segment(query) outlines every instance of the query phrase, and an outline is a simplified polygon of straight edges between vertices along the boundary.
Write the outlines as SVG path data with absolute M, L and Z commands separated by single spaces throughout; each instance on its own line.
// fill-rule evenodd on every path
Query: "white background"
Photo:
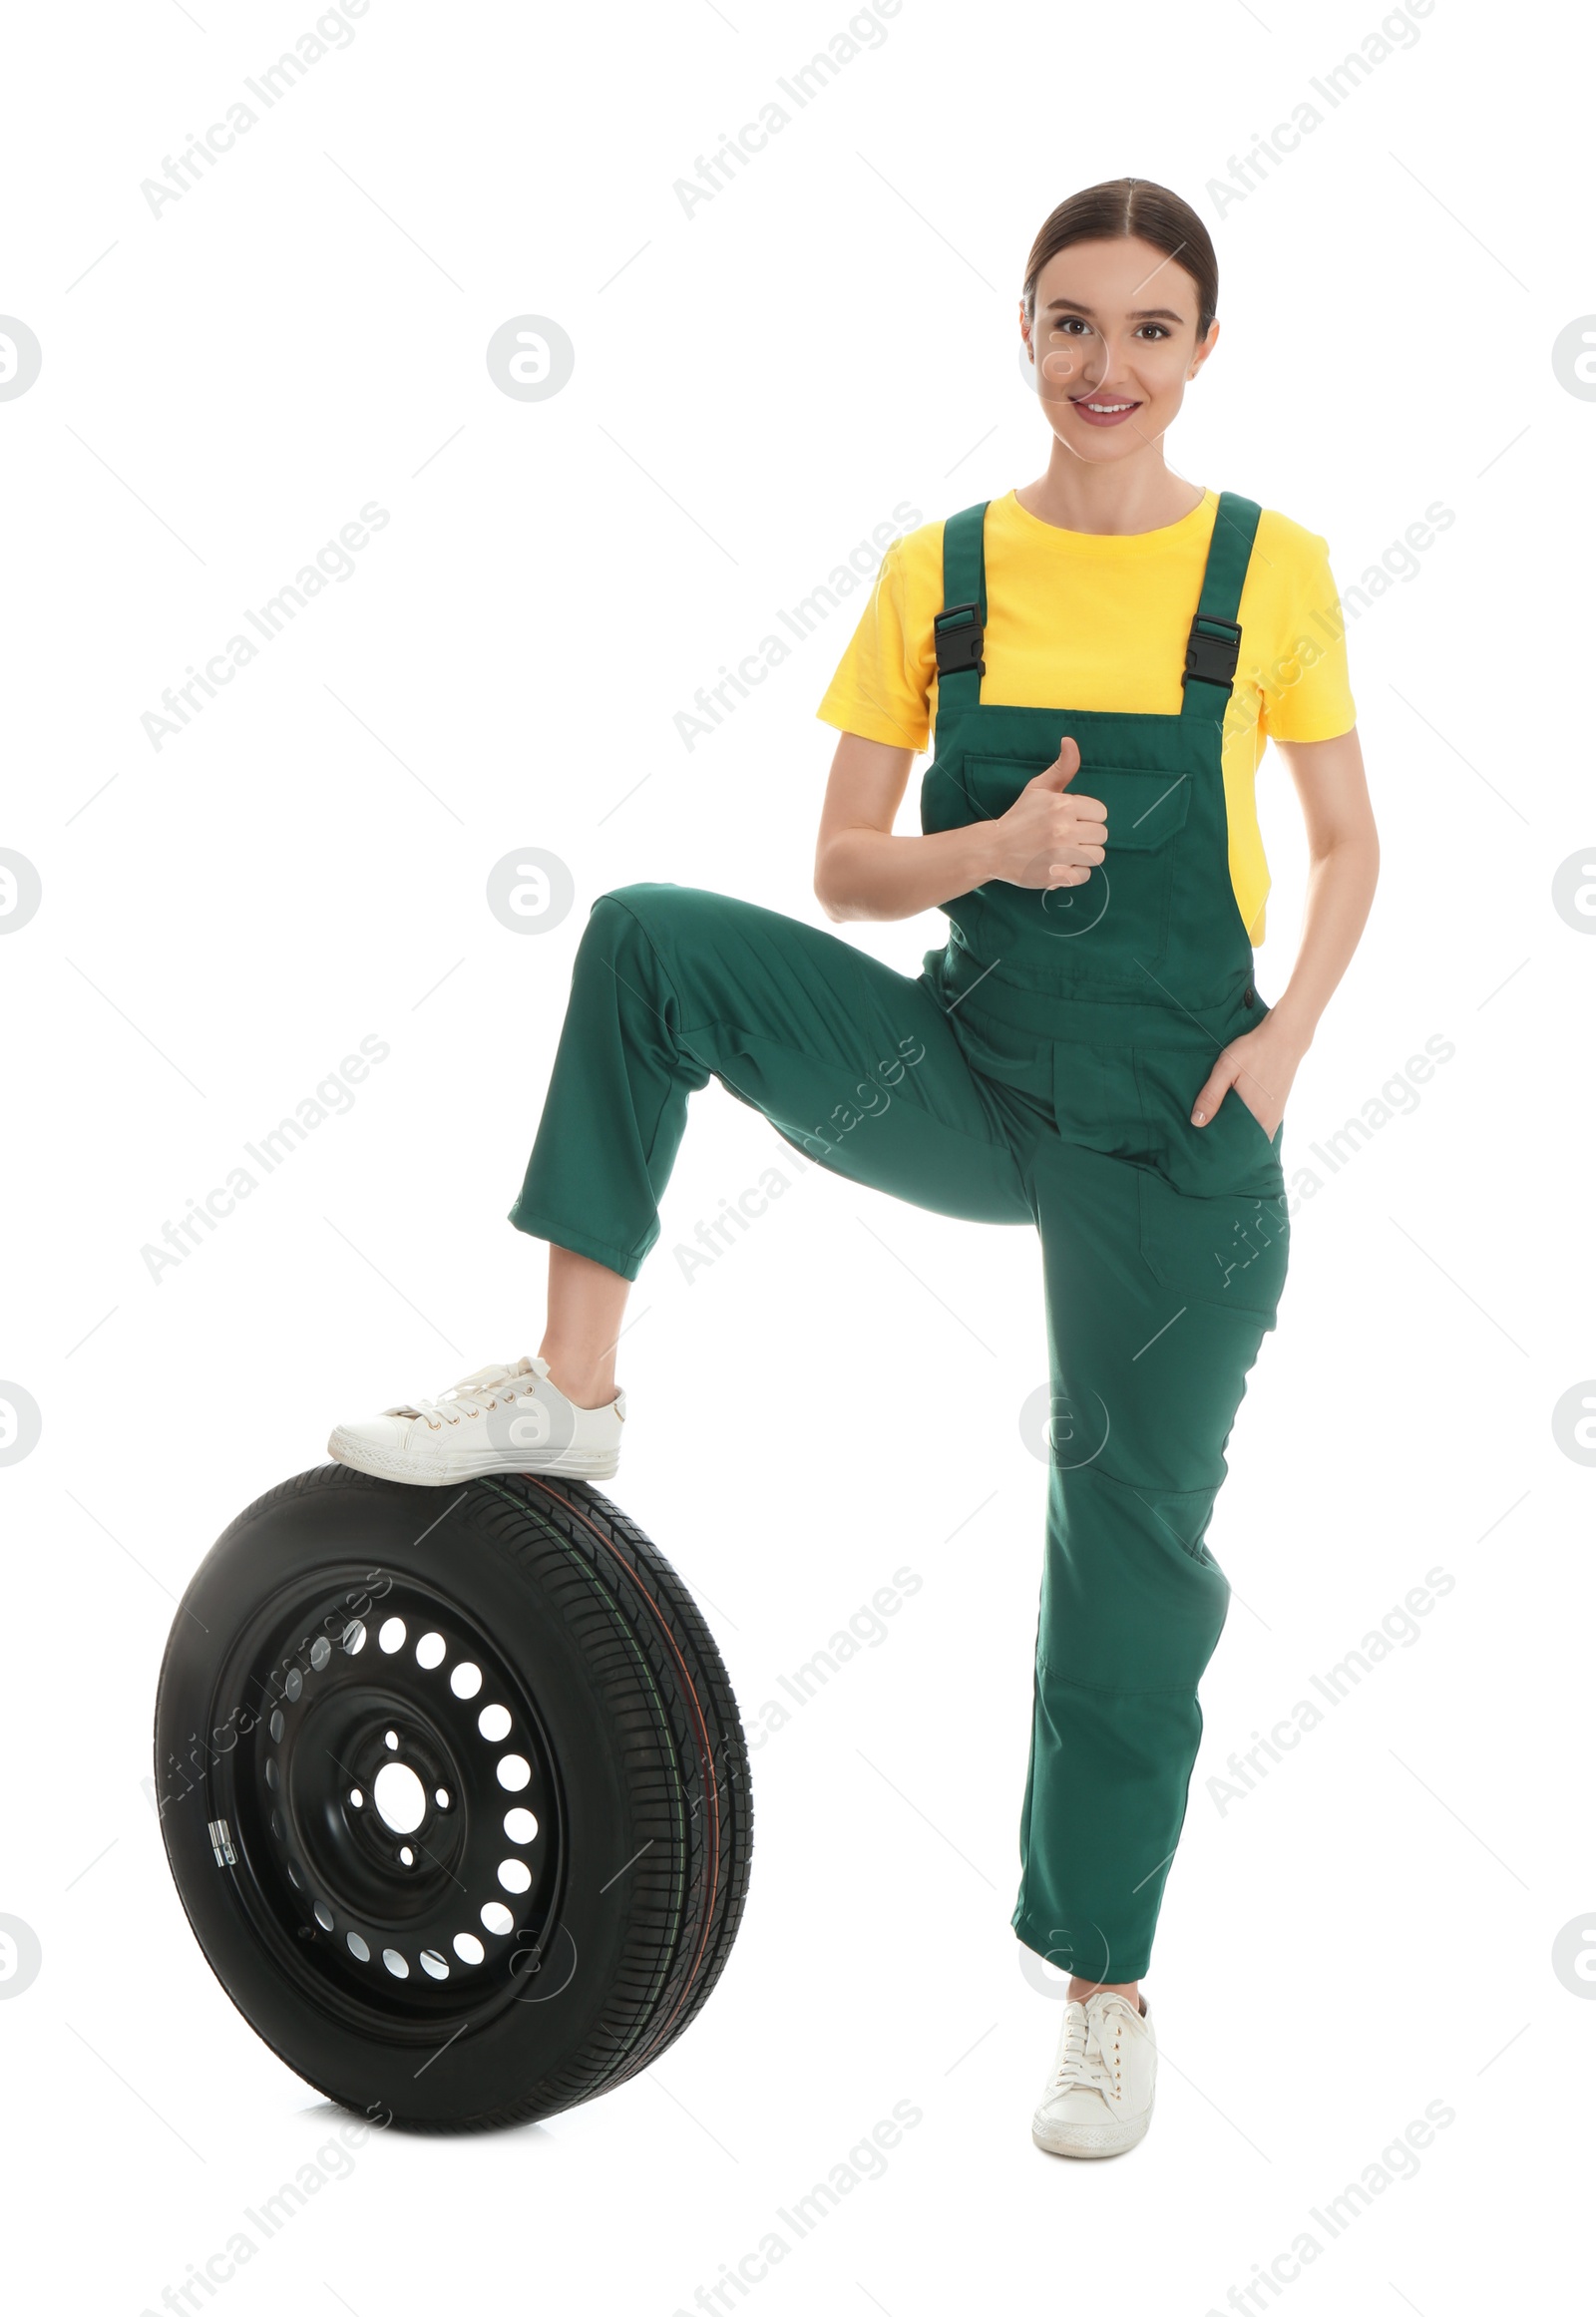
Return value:
M 1220 211 L 1206 187 L 1382 21 L 1377 7 L 1212 6 L 1057 12 L 911 1 L 736 181 L 688 219 L 671 187 L 849 20 L 838 5 L 430 8 L 385 0 L 159 220 L 139 188 L 316 20 L 304 6 L 133 0 L 13 25 L 0 305 L 38 334 L 43 373 L 0 413 L 6 512 L 3 843 L 38 867 L 44 906 L 0 951 L 10 1091 L 0 1369 L 43 1409 L 40 1445 L 0 1473 L 7 1603 L 3 1911 L 33 1926 L 44 1968 L 0 2013 L 17 2305 L 136 2313 L 207 2260 L 338 2123 L 236 2016 L 187 1930 L 146 1791 L 154 1686 L 176 1598 L 215 1534 L 264 1487 L 321 1459 L 328 1425 L 537 1345 L 545 1250 L 506 1223 L 539 1114 L 578 937 L 595 894 L 641 877 L 716 887 L 824 924 L 809 878 L 832 737 L 813 712 L 858 613 L 856 597 L 690 754 L 671 717 L 905 501 L 929 520 L 1038 474 L 1048 436 L 1016 373 L 1016 294 L 1034 229 L 1065 193 L 1128 169 L 1192 197 L 1219 247 L 1223 337 L 1168 445 L 1181 474 L 1248 493 L 1325 535 L 1345 588 L 1438 499 L 1456 522 L 1351 628 L 1351 668 L 1386 855 L 1376 919 L 1299 1077 L 1285 1133 L 1289 1174 L 1436 1035 L 1456 1054 L 1297 1215 L 1292 1279 L 1243 1407 L 1210 1540 L 1239 1596 L 1203 1694 L 1207 1731 L 1148 1985 L 1164 2054 L 1153 2133 L 1115 2165 L 1050 2161 L 1027 2138 L 1059 2012 L 1020 1975 L 1011 1909 L 1045 1477 L 1017 1422 L 1045 1367 L 1032 1236 L 934 1218 L 812 1172 L 690 1286 L 668 1252 L 786 1151 L 716 1085 L 699 1097 L 621 1357 L 632 1413 L 618 1496 L 704 1598 L 747 1717 L 905 1562 L 925 1581 L 890 1631 L 754 1754 L 757 1844 L 745 1927 L 707 2012 L 646 2078 L 538 2127 L 450 2142 L 386 2133 L 214 2295 L 222 2310 L 686 2309 L 901 2100 L 924 2112 L 889 2161 L 746 2296 L 759 2311 L 1070 2306 L 1202 2313 L 1313 2227 L 1324 2254 L 1276 2296 L 1300 2311 L 1519 2307 L 1571 2252 L 1595 2010 L 1553 1972 L 1553 1938 L 1596 1907 L 1586 1772 L 1592 1471 L 1556 1445 L 1552 1406 L 1596 1370 L 1586 1170 L 1595 948 L 1553 910 L 1553 872 L 1592 838 L 1587 701 L 1590 405 L 1553 376 L 1552 341 L 1596 303 L 1582 199 L 1585 59 L 1551 61 L 1532 22 L 1442 1 L 1264 183 Z M 140 1252 L 370 1032 L 392 1053 L 337 1116 L 158 1286 Z M 373 499 L 392 520 L 289 631 L 157 752 L 139 720 Z M 1283 1765 L 1222 1811 L 1206 1785 L 1437 1564 L 1454 1590 Z M 491 865 L 532 844 L 571 864 L 578 902 L 557 930 L 518 939 L 484 905 Z M 1272 756 L 1260 784 L 1276 882 L 1259 984 L 1279 992 L 1301 907 L 1303 847 L 1290 785 Z M 539 404 L 499 393 L 483 359 L 493 330 L 530 312 L 570 331 L 575 377 Z M 1434 2101 L 1456 2112 L 1420 2161 L 1334 2241 L 1310 2219 Z M 913 973 L 940 918 L 844 935 Z M 711 1405 L 732 1414 L 707 1486 L 694 1435 Z

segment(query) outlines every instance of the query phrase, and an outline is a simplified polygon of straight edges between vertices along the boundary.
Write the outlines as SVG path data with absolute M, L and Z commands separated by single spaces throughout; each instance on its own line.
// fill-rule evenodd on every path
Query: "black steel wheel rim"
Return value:
M 422 2045 L 485 2023 L 510 2003 L 549 2001 L 576 1964 L 556 1931 L 565 1873 L 565 1815 L 557 1761 L 534 1697 L 475 1618 L 430 1582 L 396 1577 L 373 1599 L 371 1570 L 354 1563 L 285 1586 L 261 1605 L 229 1648 L 213 1696 L 210 1843 L 257 1935 L 298 1985 L 358 2033 Z

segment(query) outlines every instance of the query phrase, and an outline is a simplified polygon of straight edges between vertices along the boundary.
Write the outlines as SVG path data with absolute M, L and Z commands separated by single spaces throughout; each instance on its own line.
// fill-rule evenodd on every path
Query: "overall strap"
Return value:
M 1222 718 L 1236 675 L 1242 632 L 1236 616 L 1262 510 L 1258 504 L 1226 491 L 1219 496 L 1198 607 L 1190 630 L 1183 674 L 1182 716 L 1215 720 Z
M 987 609 L 985 579 L 984 534 L 987 503 L 983 501 L 946 519 L 943 529 L 943 607 L 933 621 L 938 674 L 938 731 L 980 705 L 981 679 L 985 675 L 984 638 Z

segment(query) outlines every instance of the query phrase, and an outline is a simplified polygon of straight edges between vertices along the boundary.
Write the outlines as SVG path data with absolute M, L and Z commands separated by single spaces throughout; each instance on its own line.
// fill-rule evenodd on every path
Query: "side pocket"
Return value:
M 1133 1058 L 1139 1097 L 1151 1140 L 1160 1154 L 1160 1170 L 1175 1189 L 1193 1197 L 1239 1193 L 1267 1197 L 1284 1188 L 1278 1147 L 1284 1127 L 1269 1135 L 1233 1086 L 1227 1090 L 1216 1114 L 1201 1128 L 1192 1123 L 1190 1110 L 1210 1064 L 1196 1047 L 1136 1047 Z
M 1221 1107 L 1221 1111 L 1234 1104 L 1253 1131 L 1263 1142 L 1269 1150 L 1278 1156 L 1284 1127 L 1284 1118 L 1272 1135 L 1267 1131 L 1234 1084 L 1227 1092 Z
M 1156 1171 L 1144 1168 L 1138 1174 L 1140 1254 L 1150 1271 L 1172 1300 L 1226 1308 L 1272 1328 L 1288 1268 L 1290 1228 L 1285 1191 L 1265 1195 L 1223 1194 L 1196 1196 L 1179 1193 Z
M 1191 1124 L 1190 1107 L 1206 1071 L 1201 1051 L 1155 1047 L 1138 1049 L 1133 1057 L 1154 1166 L 1142 1168 L 1139 1181 L 1140 1244 L 1143 1258 L 1162 1287 L 1177 1298 L 1228 1307 L 1272 1322 L 1289 1261 L 1289 1222 L 1278 1134 L 1271 1138 L 1232 1088 L 1205 1127 Z

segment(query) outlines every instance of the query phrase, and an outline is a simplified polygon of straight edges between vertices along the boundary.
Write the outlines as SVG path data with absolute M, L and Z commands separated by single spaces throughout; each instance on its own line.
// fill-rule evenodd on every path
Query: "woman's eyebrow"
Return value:
M 1087 318 L 1096 319 L 1095 310 L 1079 301 L 1060 297 L 1049 301 L 1044 311 L 1067 311 L 1077 313 Z M 1148 309 L 1131 309 L 1129 316 L 1132 320 L 1157 319 L 1179 323 L 1185 318 L 1171 309 L 1152 308 Z

